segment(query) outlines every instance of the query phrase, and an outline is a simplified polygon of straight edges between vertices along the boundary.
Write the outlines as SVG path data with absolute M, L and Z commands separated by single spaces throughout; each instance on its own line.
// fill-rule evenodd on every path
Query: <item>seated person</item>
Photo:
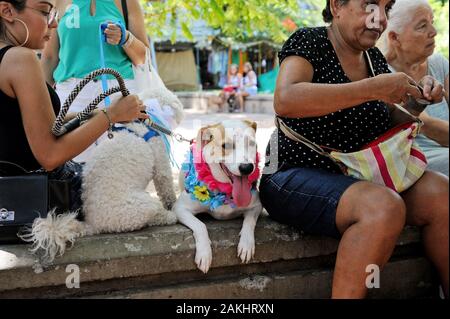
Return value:
M 273 134 L 267 150 L 267 165 L 259 187 L 261 201 L 272 219 L 298 228 L 308 234 L 333 237 L 340 240 L 334 270 L 331 296 L 338 299 L 347 298 L 364 298 L 367 294 L 367 265 L 376 265 L 382 270 L 390 258 L 405 224 L 420 227 L 426 254 L 438 272 L 445 294 L 448 298 L 449 280 L 449 240 L 448 177 L 432 171 L 426 171 L 416 183 L 406 191 L 398 193 L 383 185 L 354 178 L 344 174 L 338 166 L 326 156 L 320 155 L 305 145 L 293 140 L 277 128 Z M 393 0 L 381 0 L 376 2 L 379 9 L 379 29 L 369 29 L 366 22 L 370 20 L 371 11 L 367 7 L 373 2 L 362 0 L 328 0 L 323 15 L 329 26 L 300 29 L 288 39 L 279 55 L 281 64 L 275 95 L 274 104 L 276 114 L 292 130 L 317 144 L 346 153 L 355 152 L 385 133 L 404 118 L 404 113 L 392 105 L 404 102 L 409 104 L 410 98 L 425 99 L 434 104 L 443 100 L 443 86 L 427 74 L 417 82 L 404 73 L 391 73 L 383 55 L 375 46 L 382 32 L 387 27 L 389 11 L 393 4 Z M 418 83 L 424 87 L 424 94 L 417 88 Z
M 244 64 L 244 76 L 241 85 L 237 94 L 238 101 L 240 112 L 245 112 L 245 98 L 249 96 L 253 96 L 257 95 L 258 90 L 257 83 L 257 76 L 253 69 L 252 64 L 248 62 Z
M 127 122 L 137 119 L 145 119 L 149 117 L 140 111 L 145 111 L 145 107 L 136 95 L 131 95 L 120 99 L 103 112 L 99 112 L 92 117 L 83 125 L 61 137 L 57 137 L 52 134 L 52 129 L 56 116 L 60 110 L 60 100 L 52 87 L 46 83 L 40 62 L 35 54 L 35 50 L 42 50 L 49 39 L 48 34 L 58 26 L 55 6 L 56 0 L 48 0 L 44 2 L 37 0 L 5 0 L 0 2 L 0 162 L 8 162 L 18 165 L 27 171 L 35 171 L 42 168 L 50 173 L 56 170 L 88 148 L 93 143 L 109 128 L 112 123 Z M 80 194 L 81 183 L 77 183 L 72 190 L 73 193 Z M 75 210 L 81 208 L 81 200 L 73 198 L 80 206 L 71 208 Z M 6 174 L 15 174 L 10 172 L 6 170 Z
M 233 104 L 230 99 L 234 98 L 240 86 L 242 76 L 239 72 L 239 67 L 235 64 L 231 64 L 229 70 L 228 80 L 226 84 L 221 92 L 217 98 L 217 96 L 210 98 L 210 103 L 218 106 L 219 112 L 224 112 L 224 107 L 226 103 Z M 233 105 L 230 105 L 230 111 L 232 111 Z
M 437 171 L 449 176 L 449 106 L 448 102 L 449 82 L 449 61 L 439 53 L 434 53 L 436 30 L 433 25 L 433 12 L 427 0 L 398 0 L 391 13 L 390 20 L 385 36 L 385 46 L 384 53 L 392 71 L 405 73 L 417 82 L 426 75 L 431 75 L 445 86 L 445 101 L 427 106 L 420 117 L 424 123 L 422 134 L 416 139 L 427 157 L 430 169 Z

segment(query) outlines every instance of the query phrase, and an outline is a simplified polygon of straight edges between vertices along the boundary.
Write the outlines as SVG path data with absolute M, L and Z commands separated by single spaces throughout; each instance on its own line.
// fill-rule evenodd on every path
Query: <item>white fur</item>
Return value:
M 86 224 L 79 222 L 76 218 L 78 213 L 69 213 L 61 215 L 56 215 L 54 211 L 50 211 L 47 218 L 36 218 L 32 226 L 32 230 L 20 236 L 25 241 L 32 242 L 31 252 L 35 253 L 40 250 L 44 252 L 43 259 L 46 261 L 53 261 L 57 256 L 61 256 L 64 252 L 68 242 L 71 246 L 78 237 L 86 235 L 89 233 L 89 228 Z
M 177 220 L 176 215 L 170 211 L 176 199 L 171 171 L 170 161 L 162 137 L 154 137 L 147 142 L 142 138 L 126 131 L 115 132 L 113 140 L 105 139 L 95 148 L 85 166 L 83 172 L 82 196 L 85 221 L 81 222 L 76 219 L 76 213 L 70 213 L 57 216 L 52 212 L 44 219 L 40 218 L 36 219 L 29 234 L 21 235 L 24 240 L 32 243 L 32 251 L 44 250 L 45 262 L 51 262 L 56 257 L 64 253 L 67 241 L 73 244 L 76 238 L 96 234 L 134 231 L 149 226 L 175 224 Z M 125 125 L 140 136 L 144 136 L 149 131 L 144 125 L 138 122 Z M 182 120 L 182 107 L 179 102 L 171 105 L 173 109 L 176 123 Z M 153 180 L 159 199 L 153 198 L 146 190 L 147 186 Z
M 215 218 L 219 220 L 227 220 L 243 216 L 244 219 L 239 241 L 237 254 L 243 263 L 247 263 L 253 258 L 255 251 L 255 246 L 254 231 L 258 218 L 262 211 L 262 205 L 260 201 L 258 192 L 253 195 L 250 205 L 246 208 L 233 208 L 229 205 L 222 206 L 215 210 L 209 209 L 198 201 L 192 200 L 191 195 L 183 191 L 174 206 L 173 210 L 176 214 L 179 222 L 192 229 L 196 245 L 196 251 L 195 262 L 198 268 L 204 273 L 208 272 L 212 262 L 212 253 L 211 244 L 206 225 L 195 216 L 201 213 L 208 213 Z M 215 135 L 215 141 L 216 145 L 220 145 L 225 139 L 230 138 L 227 133 L 230 133 L 239 140 L 247 134 L 247 138 L 254 139 L 255 130 L 246 130 L 250 127 L 241 121 L 224 121 L 221 125 L 225 127 L 226 136 Z M 254 152 L 242 151 L 239 146 L 243 147 L 244 143 L 236 142 L 237 148 L 232 152 L 236 154 L 228 154 L 224 159 L 228 159 L 226 165 L 231 169 L 236 166 L 236 158 L 239 158 L 242 153 L 255 155 L 253 159 L 244 158 L 246 163 L 251 162 L 255 163 L 256 151 L 256 147 Z M 229 181 L 228 177 L 224 176 L 223 171 L 218 167 L 216 159 L 205 155 L 205 160 L 210 166 L 212 173 L 216 180 Z M 179 179 L 180 185 L 180 189 L 184 189 L 184 175 L 182 172 Z M 204 149 L 204 154 L 208 152 L 214 145 L 206 145 Z M 229 160 L 233 158 L 233 163 Z

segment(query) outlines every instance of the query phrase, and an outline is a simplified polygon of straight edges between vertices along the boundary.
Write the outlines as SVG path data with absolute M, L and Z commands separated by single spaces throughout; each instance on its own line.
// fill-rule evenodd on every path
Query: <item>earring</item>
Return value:
M 21 44 L 17 46 L 22 47 L 28 42 L 30 33 L 26 23 L 20 19 L 18 18 L 14 18 L 15 21 L 19 21 L 25 27 L 26 33 L 26 38 L 24 42 Z M 8 30 L 8 31 L 14 39 L 17 43 L 18 42 L 16 37 Z

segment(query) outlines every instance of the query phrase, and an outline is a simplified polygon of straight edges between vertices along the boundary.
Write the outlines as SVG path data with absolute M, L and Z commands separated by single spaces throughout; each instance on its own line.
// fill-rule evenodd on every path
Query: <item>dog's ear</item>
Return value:
M 211 142 L 213 138 L 213 134 L 212 130 L 213 126 L 208 126 L 201 128 L 198 133 L 197 140 L 197 145 L 200 145 L 202 150 L 204 147 L 204 146 Z
M 245 123 L 251 127 L 252 128 L 253 128 L 256 133 L 257 130 L 257 123 L 252 121 L 246 120 L 245 119 Z

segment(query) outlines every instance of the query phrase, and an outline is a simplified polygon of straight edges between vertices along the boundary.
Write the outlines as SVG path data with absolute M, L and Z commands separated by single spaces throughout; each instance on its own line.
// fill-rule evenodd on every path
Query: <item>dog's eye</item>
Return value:
M 224 143 L 222 146 L 223 149 L 226 150 L 232 150 L 234 146 L 233 147 L 233 143 Z

